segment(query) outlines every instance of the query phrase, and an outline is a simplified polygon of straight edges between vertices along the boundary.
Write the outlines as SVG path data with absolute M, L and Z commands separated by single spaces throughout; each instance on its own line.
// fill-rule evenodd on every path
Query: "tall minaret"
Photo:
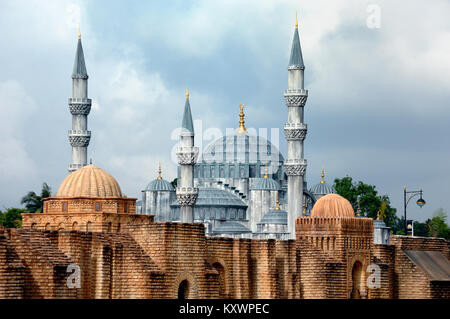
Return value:
M 189 98 L 189 91 L 187 85 L 186 94 L 186 99 L 182 124 L 182 130 L 180 136 L 181 142 L 181 146 L 176 149 L 178 161 L 181 167 L 181 172 L 176 191 L 178 201 L 181 208 L 180 220 L 184 223 L 190 223 L 194 222 L 193 208 L 196 202 L 198 195 L 198 188 L 194 188 L 194 166 L 197 160 L 199 151 L 197 147 L 194 147 L 194 131 Z
M 288 89 L 284 92 L 285 100 L 288 110 L 288 121 L 285 125 L 284 130 L 288 145 L 288 158 L 284 163 L 288 181 L 288 229 L 291 238 L 295 238 L 295 222 L 297 217 L 301 216 L 303 200 L 303 179 L 306 169 L 307 164 L 304 158 L 303 142 L 307 132 L 307 126 L 303 123 L 304 119 L 304 107 L 308 95 L 308 91 L 304 89 L 304 66 L 298 31 L 298 21 L 296 16 L 296 24 L 289 63 L 288 70 Z
M 87 148 L 90 142 L 91 132 L 87 130 L 87 117 L 91 109 L 91 99 L 87 99 L 88 93 L 88 79 L 81 39 L 80 29 L 78 35 L 78 41 L 72 77 L 72 98 L 69 98 L 69 106 L 72 117 L 72 129 L 68 133 L 70 143 L 72 147 L 72 163 L 68 166 L 69 173 L 87 165 Z

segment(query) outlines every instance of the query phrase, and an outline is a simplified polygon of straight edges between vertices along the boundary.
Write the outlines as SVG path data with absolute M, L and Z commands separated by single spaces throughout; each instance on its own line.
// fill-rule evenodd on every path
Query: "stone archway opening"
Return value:
M 218 271 L 219 275 L 218 280 L 219 278 L 219 298 L 227 298 L 227 294 L 226 275 L 224 266 L 219 262 L 215 262 L 212 266 Z
M 352 288 L 350 297 L 353 299 L 360 299 L 365 296 L 364 295 L 364 291 L 365 292 L 363 284 L 364 284 L 364 274 L 362 262 L 356 261 L 353 266 L 352 269 Z
M 183 280 L 179 285 L 178 290 L 178 299 L 185 299 L 189 298 L 189 283 L 187 280 Z

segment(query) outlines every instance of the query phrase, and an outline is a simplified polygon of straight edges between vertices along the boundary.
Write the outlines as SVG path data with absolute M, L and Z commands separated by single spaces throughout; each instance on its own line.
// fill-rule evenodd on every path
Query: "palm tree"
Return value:
M 50 186 L 46 183 L 44 182 L 42 186 L 41 194 L 39 197 L 36 193 L 32 191 L 28 192 L 28 194 L 23 197 L 21 201 L 21 204 L 25 204 L 25 208 L 28 213 L 38 213 L 42 212 L 43 204 L 43 198 L 50 197 L 51 195 L 51 190 Z

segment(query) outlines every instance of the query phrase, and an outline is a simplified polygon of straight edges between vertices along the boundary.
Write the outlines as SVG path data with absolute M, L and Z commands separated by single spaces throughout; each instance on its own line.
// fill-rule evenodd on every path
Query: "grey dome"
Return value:
M 234 162 L 254 164 L 260 162 L 266 163 L 269 162 L 276 162 L 283 163 L 284 159 L 278 149 L 269 141 L 263 137 L 246 134 L 235 134 L 221 137 L 210 144 L 206 149 L 202 156 L 203 161 L 208 163 L 217 162 L 229 163 Z
M 175 190 L 171 183 L 163 179 L 155 179 L 148 184 L 145 190 L 148 191 L 173 191 Z
M 264 215 L 259 224 L 276 224 L 287 225 L 287 212 L 284 210 L 270 210 L 269 212 Z
M 279 190 L 280 188 L 279 184 L 274 180 L 271 178 L 259 178 L 255 180 L 251 186 L 251 190 Z
M 194 207 L 205 206 L 211 206 L 226 207 L 247 208 L 247 206 L 242 199 L 237 196 L 229 191 L 216 188 L 212 187 L 205 188 L 201 187 L 200 186 L 197 200 Z M 171 206 L 179 206 L 177 201 L 174 201 Z
M 231 221 L 226 221 L 213 230 L 213 233 L 250 233 L 251 231 L 246 227 L 240 223 L 239 222 Z
M 321 182 L 311 188 L 310 191 L 312 194 L 317 195 L 325 195 L 333 193 L 336 193 L 336 190 L 330 185 L 325 182 Z

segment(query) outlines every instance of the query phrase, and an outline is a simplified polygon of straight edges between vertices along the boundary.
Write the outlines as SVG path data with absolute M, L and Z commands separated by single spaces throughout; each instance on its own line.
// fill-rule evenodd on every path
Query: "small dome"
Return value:
M 233 221 L 226 221 L 221 224 L 216 228 L 213 231 L 213 233 L 249 233 L 252 231 L 240 223 Z
M 287 225 L 287 212 L 284 210 L 277 210 L 273 209 L 266 213 L 262 219 L 261 220 L 259 224 L 276 224 Z
M 335 194 L 336 192 L 336 191 L 333 186 L 330 185 L 325 182 L 321 182 L 311 188 L 310 191 L 313 195 L 321 195 L 321 196 L 329 194 Z
M 255 180 L 251 186 L 251 190 L 279 190 L 280 188 L 279 184 L 274 180 L 271 178 L 259 178 Z
M 329 194 L 320 198 L 315 204 L 311 212 L 311 217 L 355 217 L 354 211 L 352 205 L 348 200 L 341 196 L 336 194 Z
M 173 191 L 175 190 L 171 183 L 163 179 L 155 179 L 148 184 L 145 190 L 148 191 Z
M 103 170 L 93 165 L 88 165 L 73 172 L 66 177 L 60 186 L 55 197 L 123 197 L 119 184 L 112 176 Z

